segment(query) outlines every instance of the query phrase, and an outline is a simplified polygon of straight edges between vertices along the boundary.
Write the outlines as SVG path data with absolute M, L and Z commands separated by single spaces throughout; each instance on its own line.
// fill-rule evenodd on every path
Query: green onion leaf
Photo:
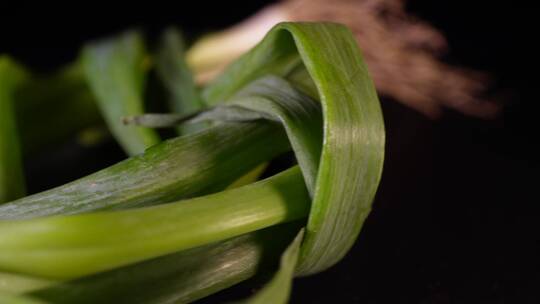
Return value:
M 122 124 L 121 117 L 142 114 L 144 110 L 143 93 L 145 77 L 145 56 L 142 38 L 136 32 L 129 32 L 119 37 L 90 44 L 83 49 L 82 58 L 86 78 L 94 94 L 107 123 L 114 136 L 129 155 L 136 155 L 160 141 L 158 134 L 154 130 L 138 127 L 127 127 Z
M 0 268 L 8 271 L 59 279 L 69 279 L 91 274 L 166 254 L 195 247 L 222 240 L 282 223 L 297 220 L 305 216 L 309 208 L 309 199 L 299 169 L 295 167 L 262 181 L 250 185 L 184 201 L 158 206 L 111 212 L 99 212 L 79 215 L 48 217 L 28 220 L 8 221 L 0 221 Z
M 261 230 L 245 235 L 168 255 L 94 275 L 62 283 L 31 292 L 30 295 L 57 304 L 107 303 L 113 301 L 117 303 L 142 304 L 186 303 L 199 299 L 247 279 L 259 273 L 271 270 L 276 257 L 285 249 L 287 245 L 294 237 L 294 233 L 299 227 L 298 223 L 289 223 Z
M 203 92 L 206 102 L 211 105 L 228 101 L 246 84 L 266 74 L 276 74 L 284 77 L 291 73 L 301 60 L 316 86 L 323 111 L 324 122 L 322 151 L 315 184 L 312 206 L 302 248 L 298 273 L 304 275 L 321 271 L 331 266 L 341 259 L 353 244 L 369 212 L 381 175 L 384 153 L 384 128 L 381 110 L 375 90 L 355 39 L 346 26 L 330 23 L 282 23 L 273 28 L 259 44 L 235 62 Z

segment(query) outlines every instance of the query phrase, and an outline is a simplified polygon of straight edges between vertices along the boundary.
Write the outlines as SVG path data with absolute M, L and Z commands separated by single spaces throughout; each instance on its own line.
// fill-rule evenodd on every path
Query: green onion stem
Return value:
M 295 167 L 270 178 L 247 186 L 189 200 L 159 206 L 112 212 L 100 212 L 80 215 L 51 217 L 28 220 L 0 222 L 0 268 L 10 271 L 39 276 L 62 279 L 76 278 L 166 254 L 199 246 L 304 217 L 309 213 L 310 199 L 299 169 Z

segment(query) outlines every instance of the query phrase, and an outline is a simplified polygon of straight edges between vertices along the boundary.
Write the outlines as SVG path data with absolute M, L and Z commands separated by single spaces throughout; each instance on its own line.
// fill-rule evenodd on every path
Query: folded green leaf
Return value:
M 248 83 L 266 74 L 275 74 L 285 77 L 297 68 L 301 60 L 316 87 L 323 110 L 324 124 L 323 146 L 315 184 L 312 205 L 303 245 L 298 273 L 306 275 L 327 269 L 341 259 L 353 244 L 370 209 L 381 175 L 384 152 L 384 128 L 380 106 L 374 87 L 353 35 L 345 26 L 331 23 L 282 23 L 273 28 L 257 46 L 234 63 L 212 84 L 204 92 L 205 101 L 210 105 L 226 102 Z
M 234 100 L 228 103 L 228 104 L 240 107 L 263 114 L 266 119 L 273 120 L 281 122 L 285 129 L 303 174 L 306 185 L 311 194 L 313 194 L 316 176 L 318 169 L 322 144 L 323 120 L 320 104 L 307 96 L 302 94 L 294 88 L 286 81 L 280 78 L 273 76 L 268 76 L 252 82 L 249 86 L 239 91 L 235 96 Z

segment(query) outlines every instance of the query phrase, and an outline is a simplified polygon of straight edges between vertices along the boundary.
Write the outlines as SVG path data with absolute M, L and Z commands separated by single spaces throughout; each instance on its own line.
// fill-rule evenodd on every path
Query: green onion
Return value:
M 5 272 L 0 272 L 0 293 L 13 293 L 17 294 L 26 293 L 48 287 L 53 285 L 57 283 L 57 282 L 53 280 L 18 274 Z
M 143 115 L 144 50 L 141 38 L 134 32 L 85 47 L 83 57 L 86 78 L 109 127 L 127 152 L 132 155 L 143 153 L 77 181 L 0 206 L 0 271 L 17 273 L 25 278 L 14 292 L 54 303 L 110 302 L 120 298 L 129 303 L 178 303 L 192 301 L 233 285 L 268 269 L 268 259 L 276 263 L 282 251 L 281 264 L 268 284 L 247 301 L 254 303 L 286 303 L 294 276 L 314 274 L 330 267 L 341 259 L 353 244 L 369 212 L 380 178 L 384 153 L 384 127 L 379 103 L 356 42 L 349 30 L 341 25 L 328 23 L 285 23 L 275 26 L 258 45 L 235 62 L 218 78 L 198 95 L 184 62 L 173 55 L 183 53 L 176 33 L 166 35 L 156 68 L 177 106 L 175 115 Z M 289 149 L 293 149 L 298 165 L 253 184 L 242 185 L 251 179 L 245 174 Z M 206 122 L 197 132 L 161 142 L 154 130 L 120 123 L 124 116 L 141 125 L 167 126 L 180 121 L 182 132 L 192 123 Z M 33 288 L 40 282 L 48 282 L 40 288 Z M 234 182 L 244 176 L 241 186 Z

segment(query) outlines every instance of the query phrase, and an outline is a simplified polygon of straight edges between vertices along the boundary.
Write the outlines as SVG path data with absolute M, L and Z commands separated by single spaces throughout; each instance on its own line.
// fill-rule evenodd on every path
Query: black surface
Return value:
M 532 150 L 538 135 L 534 133 L 533 102 L 532 64 L 537 60 L 530 47 L 536 36 L 532 18 L 525 13 L 531 9 L 515 2 L 491 1 L 411 1 L 411 10 L 434 24 L 445 32 L 452 50 L 447 61 L 490 71 L 496 78 L 496 92 L 503 92 L 507 96 L 502 114 L 496 120 L 484 121 L 466 117 L 448 110 L 440 121 L 431 121 L 391 100 L 382 100 L 387 130 L 387 152 L 383 177 L 374 208 L 355 246 L 343 261 L 325 273 L 296 280 L 292 296 L 292 303 L 540 303 L 540 276 L 538 260 L 540 248 L 538 198 L 534 193 L 537 180 L 537 154 Z M 41 70 L 48 70 L 75 58 L 81 42 L 133 26 L 145 28 L 151 37 L 166 25 L 176 24 L 193 33 L 230 24 L 248 15 L 266 2 L 252 0 L 248 5 L 232 4 L 235 8 L 213 7 L 208 1 L 198 1 L 187 7 L 151 3 L 123 10 L 88 3 L 67 9 L 63 6 L 53 13 L 44 13 L 34 6 L 0 9 L 0 53 L 11 53 L 24 62 Z M 35 178 L 30 180 L 31 189 L 36 191 L 71 180 L 124 157 L 113 142 L 97 150 L 77 150 L 66 148 L 52 160 L 44 156 L 28 160 L 28 170 Z M 249 293 L 252 287 L 249 283 L 213 297 L 215 301 Z

